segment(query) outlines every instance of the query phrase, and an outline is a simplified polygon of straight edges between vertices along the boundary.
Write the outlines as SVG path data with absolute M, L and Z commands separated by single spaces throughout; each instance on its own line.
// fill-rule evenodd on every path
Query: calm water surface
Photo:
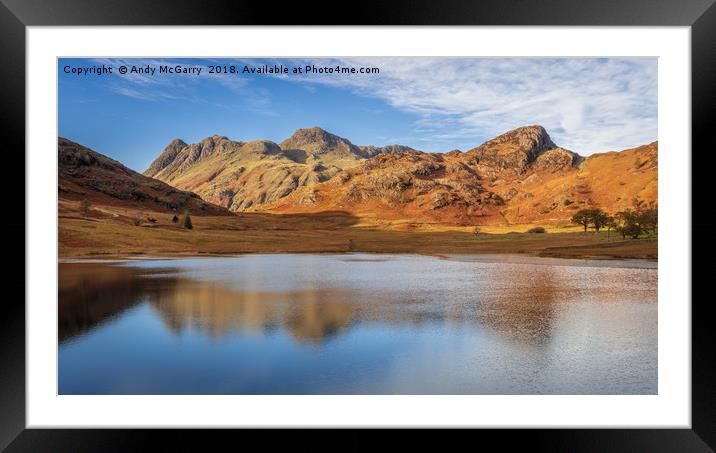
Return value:
M 445 259 L 410 255 L 274 255 L 170 260 L 150 260 L 121 263 L 62 263 L 59 268 L 59 394 L 653 394 L 657 392 L 657 263 L 568 260 L 515 257 L 458 256 Z

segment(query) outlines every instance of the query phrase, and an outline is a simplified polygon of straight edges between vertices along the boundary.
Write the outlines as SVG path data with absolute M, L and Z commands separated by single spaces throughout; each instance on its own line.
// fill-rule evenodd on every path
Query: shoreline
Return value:
M 386 252 L 364 251 L 272 251 L 250 252 L 200 253 L 167 252 L 159 254 L 94 254 L 58 257 L 58 264 L 87 263 L 104 263 L 108 264 L 147 261 L 153 261 L 207 258 L 237 258 L 249 255 L 334 255 L 421 256 L 447 260 L 465 260 L 465 258 L 478 258 L 470 261 L 483 262 L 526 262 L 537 263 L 543 259 L 545 263 L 554 261 L 579 263 L 590 262 L 599 262 L 607 264 L 615 262 L 628 263 L 641 263 L 658 265 L 658 258 L 623 257 L 608 255 L 565 255 L 538 253 L 490 252 L 491 253 L 469 252 L 431 253 L 409 252 Z M 647 268 L 656 268 L 656 266 L 643 266 Z M 517 261 L 509 260 L 518 257 Z

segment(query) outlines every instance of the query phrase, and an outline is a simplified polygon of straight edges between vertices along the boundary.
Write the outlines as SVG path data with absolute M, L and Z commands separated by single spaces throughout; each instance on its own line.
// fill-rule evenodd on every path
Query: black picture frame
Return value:
M 693 208 L 709 202 L 708 183 L 715 153 L 711 131 L 716 91 L 716 9 L 713 0 L 604 0 L 600 1 L 546 0 L 430 1 L 362 2 L 351 5 L 290 3 L 176 0 L 172 1 L 0 0 L 0 118 L 6 129 L 2 142 L 5 184 L 25 188 L 25 158 L 25 56 L 26 26 L 130 25 L 414 25 L 645 26 L 691 26 L 692 102 L 692 148 L 699 151 L 681 150 L 685 158 L 698 159 L 698 165 L 692 165 Z M 213 431 L 141 430 L 88 430 L 26 429 L 25 388 L 25 266 L 18 263 L 5 268 L 4 279 L 20 290 L 13 298 L 6 294 L 0 319 L 0 448 L 9 451 L 124 451 L 147 448 L 147 441 L 159 441 L 166 447 L 179 444 L 185 450 L 196 444 L 207 450 L 209 444 L 197 437 L 210 435 L 218 450 L 223 441 L 233 442 L 238 434 L 232 430 Z M 716 375 L 713 332 L 709 312 L 712 298 L 692 298 L 692 307 L 692 429 L 630 429 L 479 430 L 479 444 L 495 440 L 502 446 L 554 451 L 651 451 L 707 452 L 716 449 Z M 13 214 L 0 223 L 0 228 L 13 254 L 25 263 L 25 244 L 33 238 L 26 236 L 25 202 L 16 198 L 6 206 Z M 692 290 L 694 295 L 716 266 L 706 258 L 707 249 L 700 247 L 692 252 Z M 344 437 L 338 448 L 364 450 L 373 446 L 365 431 L 334 430 L 331 434 Z M 304 432 L 281 436 L 251 435 L 241 432 L 242 445 L 260 439 L 275 448 L 281 439 L 293 446 L 307 440 Z M 710 236 L 716 228 L 716 221 L 693 215 L 691 232 L 694 237 Z M 400 439 L 402 445 L 425 442 L 425 433 L 414 431 Z M 475 432 L 462 430 L 454 440 L 476 442 Z M 14 238 L 25 237 L 25 243 Z

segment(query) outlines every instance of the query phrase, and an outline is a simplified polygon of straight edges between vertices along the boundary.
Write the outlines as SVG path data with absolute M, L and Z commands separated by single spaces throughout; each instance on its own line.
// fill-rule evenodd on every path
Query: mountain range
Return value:
M 184 191 L 194 192 L 206 201 L 233 211 L 267 211 L 281 213 L 311 213 L 325 211 L 346 211 L 359 216 L 391 221 L 401 220 L 462 225 L 508 224 L 537 222 L 558 223 L 569 219 L 577 209 L 598 206 L 611 213 L 629 207 L 635 196 L 647 201 L 657 200 L 658 172 L 658 142 L 618 152 L 599 153 L 585 157 L 556 145 L 543 127 L 534 125 L 512 130 L 465 152 L 457 150 L 445 153 L 422 152 L 403 145 L 377 146 L 359 146 L 317 127 L 297 130 L 292 136 L 278 144 L 270 141 L 233 141 L 223 136 L 212 136 L 191 145 L 179 139 L 171 141 L 143 174 Z
M 344 169 L 351 168 L 377 154 L 401 152 L 410 148 L 398 146 L 380 148 L 355 146 L 349 141 L 316 127 L 296 131 L 293 135 L 279 144 L 269 141 L 233 141 L 223 136 L 214 135 L 190 146 L 180 139 L 172 140 L 143 174 L 158 179 L 179 188 L 197 193 L 205 199 L 234 211 L 241 211 L 272 203 L 290 194 L 300 187 L 309 186 L 329 180 Z

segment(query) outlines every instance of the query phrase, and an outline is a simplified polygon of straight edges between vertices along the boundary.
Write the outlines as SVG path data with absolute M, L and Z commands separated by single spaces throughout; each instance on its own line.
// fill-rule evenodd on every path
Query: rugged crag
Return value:
M 315 127 L 298 130 L 290 137 L 278 144 L 270 141 L 258 141 L 248 142 L 234 141 L 222 136 L 209 137 L 196 144 L 187 145 L 179 139 L 172 141 L 154 162 L 149 167 L 144 174 L 164 181 L 184 190 L 190 190 L 215 203 L 234 211 L 241 211 L 272 203 L 290 194 L 298 188 L 312 185 L 328 180 L 342 170 L 356 166 L 362 161 L 377 154 L 401 152 L 410 148 L 395 145 L 381 148 L 356 146 L 347 140 Z
M 526 126 L 505 133 L 467 152 L 471 164 L 476 166 L 486 172 L 520 174 L 525 172 L 530 164 L 546 151 L 556 147 L 544 128 L 540 126 Z

